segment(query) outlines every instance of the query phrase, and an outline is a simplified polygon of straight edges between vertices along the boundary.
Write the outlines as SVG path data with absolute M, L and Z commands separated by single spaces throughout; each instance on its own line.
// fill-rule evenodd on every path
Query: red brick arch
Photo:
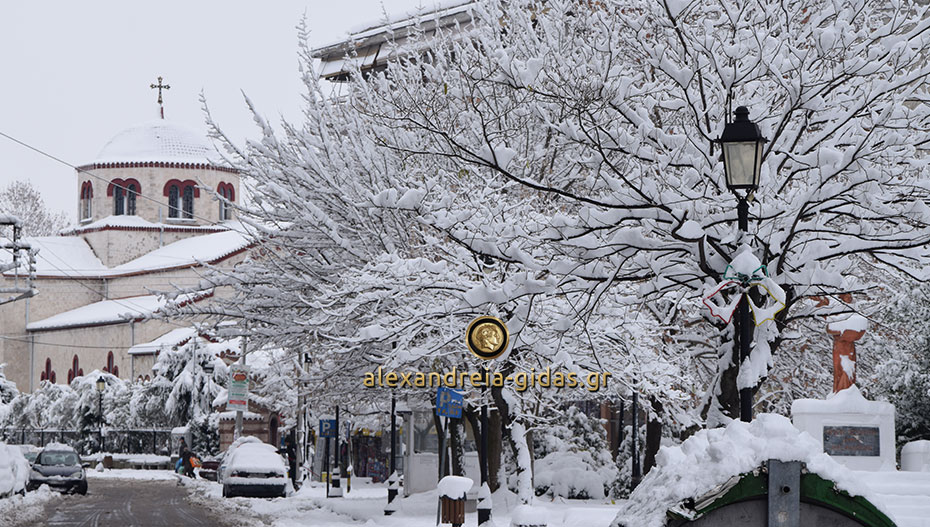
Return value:
M 169 194 L 169 190 L 171 186 L 175 185 L 178 187 L 179 195 L 183 195 L 185 188 L 189 186 L 193 187 L 193 195 L 195 198 L 199 198 L 199 189 L 195 181 L 191 180 L 187 180 L 181 181 L 177 179 L 170 179 L 165 185 L 163 191 L 163 195 L 168 198 Z
M 217 191 L 221 196 L 226 197 L 230 201 L 235 201 L 235 189 L 232 183 L 225 182 L 221 182 L 217 187 Z
M 114 196 L 113 195 L 115 185 L 121 187 L 125 190 L 127 190 L 130 184 L 134 184 L 136 188 L 136 194 L 141 194 L 141 186 L 139 182 L 135 179 L 131 178 L 124 180 L 120 178 L 115 178 L 108 184 L 106 196 L 110 197 Z

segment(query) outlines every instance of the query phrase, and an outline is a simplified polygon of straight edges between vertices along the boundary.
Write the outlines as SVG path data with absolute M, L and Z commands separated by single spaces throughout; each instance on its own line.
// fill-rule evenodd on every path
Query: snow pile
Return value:
M 800 413 L 815 414 L 825 414 L 829 415 L 846 414 L 894 415 L 895 407 L 891 403 L 879 401 L 870 401 L 863 396 L 857 385 L 853 384 L 849 387 L 838 392 L 830 395 L 824 400 L 816 399 L 798 399 L 793 402 L 791 407 L 792 415 L 796 415 Z
M 450 475 L 442 478 L 439 482 L 437 487 L 440 497 L 445 497 L 453 499 L 462 499 L 474 484 L 473 480 L 467 477 Z
M 30 469 L 30 465 L 23 455 L 19 448 L 0 443 L 0 497 L 6 497 L 24 490 L 29 478 Z
M 622 505 L 613 525 L 629 527 L 661 527 L 665 525 L 667 511 L 687 499 L 701 496 L 735 476 L 752 471 L 769 459 L 788 461 L 798 460 L 806 463 L 809 471 L 835 483 L 837 489 L 846 491 L 853 496 L 862 496 L 887 515 L 892 515 L 865 482 L 821 451 L 820 444 L 809 435 L 798 431 L 786 417 L 773 414 L 761 414 L 752 422 L 733 421 L 725 428 L 702 430 L 677 447 L 662 447 L 656 458 L 657 465 Z

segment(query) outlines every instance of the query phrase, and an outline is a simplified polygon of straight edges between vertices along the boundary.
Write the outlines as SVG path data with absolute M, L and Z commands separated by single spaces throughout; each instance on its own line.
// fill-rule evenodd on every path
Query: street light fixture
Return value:
M 98 393 L 98 413 L 100 441 L 100 446 L 101 452 L 103 449 L 103 425 L 102 402 L 102 395 L 106 387 L 106 381 L 101 375 L 96 382 L 96 389 Z
M 743 239 L 748 230 L 748 196 L 759 187 L 764 144 L 768 141 L 761 133 L 757 124 L 749 119 L 749 109 L 741 105 L 734 112 L 734 120 L 725 125 L 722 135 L 718 140 L 723 150 L 723 158 L 727 187 L 737 195 L 738 228 Z M 740 365 L 750 356 L 753 329 L 748 302 L 748 295 L 744 292 L 738 306 L 738 328 Z M 739 390 L 740 408 L 740 420 L 747 422 L 752 420 L 752 388 L 748 387 Z M 744 289 L 748 282 L 748 276 L 743 282 Z M 738 190 L 745 190 L 745 194 L 740 194 Z

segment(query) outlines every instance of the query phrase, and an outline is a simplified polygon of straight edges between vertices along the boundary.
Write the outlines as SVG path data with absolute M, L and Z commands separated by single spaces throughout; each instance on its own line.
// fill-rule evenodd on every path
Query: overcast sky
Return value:
M 301 88 L 298 79 L 296 24 L 306 12 L 313 46 L 331 43 L 359 24 L 382 19 L 385 9 L 391 17 L 434 5 L 434 0 L 277 0 L 265 2 L 234 0 L 157 0 L 149 2 L 65 0 L 36 2 L 3 2 L 0 21 L 0 131 L 78 166 L 94 159 L 107 141 L 123 128 L 156 117 L 156 93 L 149 87 L 160 75 L 171 88 L 164 93 L 166 118 L 205 131 L 198 96 L 203 91 L 216 121 L 237 141 L 257 135 L 241 96 L 244 91 L 264 115 L 275 122 L 281 116 L 298 119 Z M 49 208 L 65 211 L 73 220 L 76 214 L 77 179 L 74 170 L 0 137 L 0 187 L 15 179 L 28 179 L 41 191 Z

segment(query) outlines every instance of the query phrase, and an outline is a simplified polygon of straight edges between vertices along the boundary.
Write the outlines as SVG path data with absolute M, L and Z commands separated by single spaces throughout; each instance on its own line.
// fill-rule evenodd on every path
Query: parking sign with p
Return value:
M 443 417 L 461 418 L 464 399 L 463 394 L 451 389 L 443 387 L 437 388 L 436 411 L 438 416 Z

